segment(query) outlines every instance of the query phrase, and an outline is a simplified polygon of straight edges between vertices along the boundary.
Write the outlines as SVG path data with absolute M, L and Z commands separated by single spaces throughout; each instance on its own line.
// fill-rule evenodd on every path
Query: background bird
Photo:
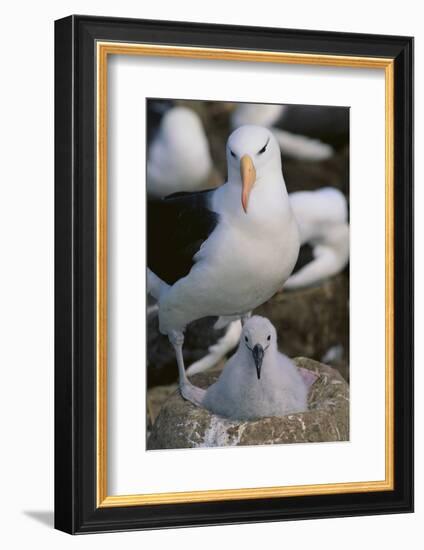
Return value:
M 280 105 L 276 104 L 242 103 L 237 105 L 231 116 L 231 124 L 234 129 L 243 124 L 257 124 L 265 126 L 272 130 L 278 142 L 283 155 L 304 160 L 322 160 L 330 158 L 334 152 L 333 148 L 329 143 L 324 143 L 315 136 L 311 137 L 308 134 L 308 127 L 305 123 L 301 126 L 305 131 L 306 136 L 293 130 L 293 126 L 287 125 L 287 120 L 293 119 L 293 110 L 296 110 L 296 106 Z M 316 111 L 321 108 L 313 107 L 313 113 L 308 116 L 316 116 Z
M 239 103 L 236 106 L 231 115 L 231 125 L 234 128 L 247 124 L 261 125 L 269 128 L 278 123 L 287 107 L 286 105 L 276 104 L 246 103 Z
M 282 287 L 294 267 L 299 251 L 299 239 L 297 225 L 292 213 L 282 172 L 279 147 L 272 133 L 267 129 L 256 126 L 244 126 L 233 132 L 227 141 L 227 159 L 228 181 L 216 190 L 185 195 L 181 194 L 162 200 L 148 202 L 148 290 L 159 302 L 159 330 L 168 336 L 175 350 L 179 370 L 180 388 L 183 396 L 196 403 L 200 402 L 186 376 L 182 352 L 185 327 L 192 321 L 208 316 L 247 319 L 251 310 L 265 302 Z
M 296 366 L 289 358 L 278 351 L 276 330 L 268 319 L 258 316 L 253 316 L 245 324 L 242 331 L 239 345 L 235 354 L 229 359 L 216 383 L 209 387 L 202 398 L 201 405 L 215 414 L 237 420 L 251 420 L 263 417 L 274 416 L 282 416 L 293 413 L 299 413 L 307 410 L 308 386 Z
M 338 273 L 344 269 L 349 260 L 349 230 L 347 200 L 339 190 L 328 187 L 311 192 L 296 192 L 289 195 L 291 206 L 299 227 L 301 244 L 309 243 L 312 247 L 313 259 L 290 276 L 283 288 L 290 289 L 302 288 L 308 286 L 315 285 L 325 279 Z
M 196 191 L 207 188 L 213 167 L 208 141 L 199 117 L 193 110 L 180 106 L 176 106 L 167 110 L 161 119 L 157 130 L 149 147 L 147 165 L 147 191 L 149 196 L 158 198 L 166 196 L 178 191 Z
M 327 158 L 337 149 L 344 147 L 349 140 L 349 109 L 343 107 L 320 105 L 281 105 L 261 103 L 238 103 L 231 116 L 231 123 L 235 128 L 243 124 L 259 124 L 273 129 L 284 154 L 307 158 L 310 153 L 309 160 L 317 160 Z M 290 136 L 299 137 L 299 141 L 291 141 Z

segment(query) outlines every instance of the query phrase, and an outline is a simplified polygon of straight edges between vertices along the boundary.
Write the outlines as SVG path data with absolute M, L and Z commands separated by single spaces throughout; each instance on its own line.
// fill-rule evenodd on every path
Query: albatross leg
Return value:
M 177 362 L 179 374 L 179 381 L 180 385 L 183 383 L 188 382 L 188 379 L 185 370 L 183 355 L 182 351 L 184 340 L 184 333 L 176 331 L 171 331 L 169 334 L 169 339 L 175 351 Z
M 202 405 L 203 398 L 205 394 L 205 390 L 202 389 L 195 386 L 189 382 L 185 369 L 182 349 L 184 341 L 184 335 L 182 332 L 172 331 L 169 335 L 169 339 L 174 348 L 176 356 L 179 374 L 179 384 L 181 395 L 187 400 L 198 406 Z

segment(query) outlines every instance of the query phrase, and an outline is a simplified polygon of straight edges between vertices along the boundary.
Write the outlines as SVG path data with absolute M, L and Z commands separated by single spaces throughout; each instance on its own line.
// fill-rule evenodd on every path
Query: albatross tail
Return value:
M 159 300 L 161 295 L 163 291 L 168 289 L 169 285 L 163 281 L 147 267 L 147 292 L 153 297 L 157 300 Z

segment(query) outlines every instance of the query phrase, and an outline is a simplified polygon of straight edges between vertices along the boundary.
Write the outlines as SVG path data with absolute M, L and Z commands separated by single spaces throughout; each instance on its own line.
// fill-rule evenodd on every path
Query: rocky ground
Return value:
M 255 421 L 235 421 L 219 417 L 182 399 L 179 391 L 169 388 L 167 397 L 154 421 L 147 443 L 148 450 L 202 447 L 256 445 L 334 441 L 345 441 L 349 439 L 349 390 L 348 385 L 338 371 L 326 365 L 304 358 L 298 358 L 294 360 L 298 367 L 310 370 L 319 377 L 312 386 L 308 398 L 309 410 L 303 413 L 292 414 L 282 417 L 271 417 L 259 419 Z M 218 379 L 219 371 L 212 371 L 193 376 L 192 381 L 195 385 L 206 388 Z

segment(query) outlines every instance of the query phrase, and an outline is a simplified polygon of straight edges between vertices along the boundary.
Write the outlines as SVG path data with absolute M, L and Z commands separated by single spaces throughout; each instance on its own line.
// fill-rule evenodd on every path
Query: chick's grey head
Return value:
M 255 366 L 258 380 L 260 380 L 262 366 L 265 355 L 271 349 L 275 349 L 277 345 L 277 334 L 275 328 L 269 320 L 260 316 L 253 316 L 244 325 L 241 336 L 240 345 L 245 347 L 251 355 Z
M 226 151 L 227 155 L 228 177 L 229 181 L 237 185 L 241 185 L 241 198 L 243 209 L 247 213 L 249 198 L 253 186 L 260 182 L 260 180 L 265 178 L 268 173 L 281 173 L 281 158 L 279 146 L 275 138 L 270 130 L 264 127 L 252 125 L 247 125 L 237 128 L 228 138 Z

